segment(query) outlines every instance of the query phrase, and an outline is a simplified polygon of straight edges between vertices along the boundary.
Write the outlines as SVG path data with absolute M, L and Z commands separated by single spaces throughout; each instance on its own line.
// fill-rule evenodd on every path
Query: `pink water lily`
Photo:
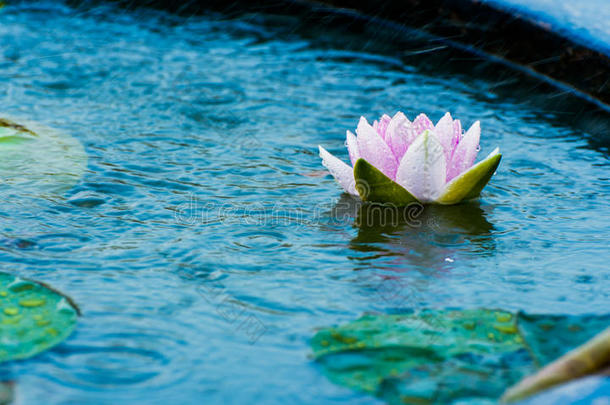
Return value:
M 351 167 L 319 146 L 320 153 L 323 163 L 345 191 L 353 195 L 360 196 L 363 200 L 381 202 L 394 202 L 379 200 L 390 199 L 402 188 L 415 200 L 424 203 L 454 204 L 463 200 L 476 197 L 487 182 L 497 167 L 501 158 L 498 147 L 484 160 L 474 165 L 478 153 L 481 130 L 479 121 L 475 122 L 464 134 L 459 120 L 453 120 L 450 114 L 446 113 L 436 125 L 424 114 L 420 114 L 411 122 L 401 111 L 391 118 L 385 114 L 371 125 L 361 116 L 355 135 L 348 130 L 346 144 L 353 167 Z M 366 182 L 367 186 L 359 190 L 357 182 Z M 380 177 L 377 171 L 385 175 Z

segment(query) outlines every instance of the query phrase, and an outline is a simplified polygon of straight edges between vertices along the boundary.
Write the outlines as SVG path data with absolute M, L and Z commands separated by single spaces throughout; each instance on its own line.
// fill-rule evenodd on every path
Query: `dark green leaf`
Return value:
M 370 202 L 386 204 L 392 204 L 398 207 L 404 206 L 419 201 L 404 188 L 392 180 L 365 160 L 361 158 L 357 160 L 354 166 L 354 175 L 356 182 L 356 188 L 362 200 Z
M 477 198 L 482 190 L 489 181 L 495 172 L 500 162 L 502 155 L 498 153 L 496 154 L 493 153 L 482 161 L 476 164 L 447 184 L 445 189 L 441 196 L 437 198 L 437 203 L 447 205 L 456 204 L 462 201 Z

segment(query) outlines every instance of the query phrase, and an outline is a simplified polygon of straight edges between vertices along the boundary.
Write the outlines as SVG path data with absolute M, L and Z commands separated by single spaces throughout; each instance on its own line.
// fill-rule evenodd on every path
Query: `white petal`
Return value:
M 432 129 L 434 128 L 434 124 L 432 122 L 425 114 L 421 113 L 414 119 L 413 124 L 414 129 L 416 133 L 416 135 L 420 135 L 422 133 L 427 129 L 433 130 Z
M 403 156 L 406 151 L 411 140 L 409 138 L 411 126 L 411 123 L 408 119 L 402 112 L 398 112 L 392 118 L 387 127 L 385 140 L 392 150 L 396 158 L 399 159 Z
M 479 145 L 481 130 L 479 121 L 476 121 L 466 133 L 455 148 L 448 166 L 447 175 L 447 181 L 449 181 L 465 171 L 473 165 L 479 150 Z
M 353 195 L 358 196 L 355 186 L 355 181 L 353 172 L 353 168 L 328 152 L 323 147 L 319 146 L 320 157 L 322 158 L 324 166 L 328 169 L 331 174 L 346 192 Z
M 358 148 L 356 136 L 350 131 L 348 130 L 346 134 L 346 145 L 348 149 L 350 160 L 353 166 L 360 156 L 360 154 Z
M 381 171 L 387 176 L 394 180 L 398 163 L 391 149 L 371 125 L 369 125 L 365 118 L 361 117 L 360 121 L 356 130 L 358 150 L 362 158 Z
M 383 139 L 387 141 L 386 138 L 386 132 L 388 125 L 392 118 L 387 115 L 388 114 L 384 114 L 380 117 L 379 121 L 374 121 L 373 127 L 376 131 L 382 138 Z
M 444 150 L 439 141 L 426 130 L 413 143 L 409 148 L 402 159 L 398 168 L 397 173 L 396 182 L 404 187 L 421 202 L 430 202 L 434 201 L 444 188 L 446 173 L 446 164 Z
M 453 150 L 453 141 L 455 133 L 453 119 L 448 111 L 438 122 L 434 129 L 434 134 L 440 143 L 443 147 L 445 152 L 446 160 L 448 160 Z

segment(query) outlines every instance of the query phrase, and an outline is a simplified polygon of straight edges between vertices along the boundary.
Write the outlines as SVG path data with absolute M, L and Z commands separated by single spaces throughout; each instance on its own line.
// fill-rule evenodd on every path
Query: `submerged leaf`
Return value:
M 373 394 L 391 403 L 449 403 L 453 401 L 496 400 L 507 387 L 535 371 L 539 362 L 546 359 L 551 351 L 545 349 L 540 352 L 541 345 L 535 342 L 530 349 L 529 341 L 543 341 L 533 333 L 542 324 L 550 325 L 557 333 L 567 325 L 580 325 L 590 333 L 595 333 L 608 318 L 601 318 L 598 323 L 578 317 L 564 317 L 515 314 L 503 311 L 483 309 L 437 311 L 429 310 L 403 315 L 366 315 L 357 320 L 338 327 L 322 329 L 312 339 L 311 344 L 316 362 L 321 365 L 326 375 L 335 383 Z M 529 328 L 527 333 L 523 333 L 522 327 Z M 528 318 L 522 323 L 521 317 Z
M 500 395 L 505 386 L 534 370 L 532 360 L 517 333 L 515 316 L 507 312 L 491 310 L 437 311 L 427 310 L 418 313 L 406 315 L 367 315 L 351 323 L 339 327 L 322 330 L 313 337 L 312 344 L 316 361 L 322 364 L 329 378 L 336 383 L 377 395 L 392 403 L 445 403 L 452 398 L 476 396 L 492 398 Z M 505 367 L 509 362 L 518 366 L 515 370 Z
M 522 336 L 535 355 L 539 367 L 548 364 L 562 356 L 572 349 L 590 340 L 599 332 L 605 329 L 610 323 L 610 315 L 601 316 L 583 315 L 578 317 L 562 315 L 530 315 L 521 313 L 518 318 L 518 327 Z
M 356 189 L 363 201 L 392 204 L 398 207 L 407 205 L 418 200 L 405 189 L 384 174 L 365 160 L 361 158 L 356 161 L 354 168 L 354 176 L 356 183 Z
M 31 357 L 59 343 L 68 337 L 75 327 L 79 311 L 75 304 L 67 297 L 41 283 L 19 278 L 6 273 L 0 273 L 0 362 Z

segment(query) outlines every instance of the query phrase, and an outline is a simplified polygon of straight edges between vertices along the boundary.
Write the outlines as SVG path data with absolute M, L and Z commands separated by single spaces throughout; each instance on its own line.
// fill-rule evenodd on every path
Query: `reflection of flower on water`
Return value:
M 401 244 L 420 251 L 435 247 L 430 245 L 430 241 L 438 240 L 440 238 L 452 238 L 456 242 L 466 239 L 474 242 L 491 238 L 490 232 L 495 228 L 486 218 L 487 214 L 477 202 L 452 206 L 424 206 L 417 217 L 409 222 L 404 222 L 393 223 L 389 221 L 378 221 L 374 205 L 362 204 L 357 212 L 355 223 L 360 226 L 357 241 L 366 243 L 368 238 L 375 239 L 374 235 L 392 235 L 392 244 Z M 449 257 L 446 255 L 439 258 Z
M 397 276 L 373 276 L 368 280 L 362 280 L 363 284 L 369 293 L 368 296 L 370 300 L 378 305 L 385 312 L 400 314 L 407 314 L 416 312 L 430 308 L 425 302 L 425 296 L 429 294 L 428 288 L 426 284 L 421 285 L 399 275 Z M 420 329 L 426 329 L 443 330 L 445 326 L 439 322 L 439 319 L 435 317 L 428 317 L 426 318 L 414 318 L 411 323 L 413 328 Z M 450 307 L 451 303 L 444 302 L 434 304 L 438 307 Z M 438 336 L 431 333 L 428 344 L 432 344 Z
M 360 228 L 365 227 L 403 227 L 418 228 L 422 225 L 420 218 L 425 209 L 424 206 L 416 202 L 410 204 L 404 207 L 397 207 L 390 204 L 383 205 L 362 203 L 344 194 L 334 205 L 331 210 L 327 215 L 336 220 L 341 220 L 342 223 L 352 223 Z
M 371 310 L 401 313 L 433 307 L 443 308 L 457 306 L 454 296 L 443 288 L 443 278 L 449 277 L 454 267 L 463 265 L 464 260 L 474 260 L 469 256 L 465 256 L 460 253 L 465 241 L 480 246 L 481 254 L 492 255 L 495 249 L 494 226 L 487 220 L 491 207 L 484 210 L 478 202 L 451 206 L 425 206 L 416 218 L 417 224 L 405 220 L 393 221 L 391 215 L 384 217 L 378 214 L 390 211 L 379 211 L 377 205 L 358 201 L 344 194 L 334 207 L 332 216 L 350 219 L 357 232 L 348 245 L 353 252 L 349 256 L 355 272 L 355 283 L 371 305 Z M 405 208 L 393 208 L 399 211 Z

